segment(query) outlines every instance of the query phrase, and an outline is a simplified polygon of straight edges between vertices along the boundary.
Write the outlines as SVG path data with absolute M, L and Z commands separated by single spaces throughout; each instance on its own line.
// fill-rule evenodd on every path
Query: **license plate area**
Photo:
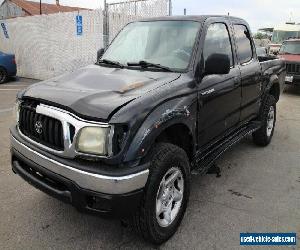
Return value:
M 285 79 L 286 82 L 293 83 L 293 76 L 286 76 Z

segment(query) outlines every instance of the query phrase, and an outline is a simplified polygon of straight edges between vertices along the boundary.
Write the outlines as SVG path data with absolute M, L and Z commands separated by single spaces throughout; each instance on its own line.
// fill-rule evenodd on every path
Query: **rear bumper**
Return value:
M 9 72 L 8 76 L 9 74 L 9 77 L 13 77 L 17 75 L 17 71 L 11 71 L 13 72 Z
M 147 181 L 149 170 L 147 169 L 137 173 L 121 176 L 109 176 L 87 172 L 65 165 L 46 156 L 34 150 L 18 140 L 11 134 L 11 144 L 12 166 L 13 171 L 32 185 L 46 193 L 58 199 L 71 204 L 81 211 L 89 212 L 118 217 L 124 217 L 135 211 L 139 204 L 143 193 L 143 189 Z

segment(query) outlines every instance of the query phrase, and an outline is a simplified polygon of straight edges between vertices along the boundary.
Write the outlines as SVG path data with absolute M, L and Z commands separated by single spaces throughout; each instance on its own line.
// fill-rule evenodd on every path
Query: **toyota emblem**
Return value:
M 42 134 L 43 130 L 43 126 L 41 121 L 36 121 L 35 126 L 35 130 L 38 134 Z

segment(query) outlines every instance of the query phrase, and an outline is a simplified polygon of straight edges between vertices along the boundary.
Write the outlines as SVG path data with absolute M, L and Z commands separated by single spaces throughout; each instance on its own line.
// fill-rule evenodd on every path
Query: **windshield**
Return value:
M 176 70 L 180 71 L 184 70 L 188 67 L 193 49 L 200 23 L 192 21 L 154 21 L 150 22 L 135 22 L 127 25 L 124 28 L 114 40 L 103 56 L 102 59 L 121 63 L 125 65 L 128 63 L 137 63 L 141 61 L 157 64 Z
M 296 41 L 291 41 L 289 42 L 284 42 L 280 49 L 279 54 L 289 54 L 300 55 L 300 41 L 294 42 Z
M 281 44 L 284 40 L 287 40 L 293 38 L 299 38 L 300 36 L 300 31 L 284 31 L 274 30 L 272 38 L 272 42 L 277 44 Z

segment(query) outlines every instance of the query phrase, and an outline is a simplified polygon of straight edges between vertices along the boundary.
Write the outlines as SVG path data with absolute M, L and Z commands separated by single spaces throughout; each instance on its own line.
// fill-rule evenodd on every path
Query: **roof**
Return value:
M 292 38 L 294 39 L 290 39 L 283 41 L 286 42 L 300 42 L 300 38 Z
M 268 32 L 273 32 L 274 28 L 261 28 L 257 31 Z
M 243 19 L 236 17 L 225 15 L 185 15 L 181 16 L 171 16 L 155 17 L 145 18 L 138 21 L 168 21 L 166 20 L 175 21 L 193 21 L 202 22 L 209 18 L 217 18 L 219 17 L 228 19 L 232 21 L 240 21 L 245 22 Z
M 77 7 L 65 6 L 61 5 L 51 4 L 42 3 L 42 14 L 52 14 L 60 12 L 71 12 L 81 10 L 85 10 L 87 9 Z M 27 15 L 39 15 L 40 13 L 40 3 L 38 2 L 29 1 L 21 0 L 8 0 L 10 1 L 21 8 L 25 11 Z
M 281 24 L 283 25 L 279 25 L 274 27 L 274 31 L 278 31 L 276 30 L 283 31 L 300 31 L 300 25 L 296 24 Z

